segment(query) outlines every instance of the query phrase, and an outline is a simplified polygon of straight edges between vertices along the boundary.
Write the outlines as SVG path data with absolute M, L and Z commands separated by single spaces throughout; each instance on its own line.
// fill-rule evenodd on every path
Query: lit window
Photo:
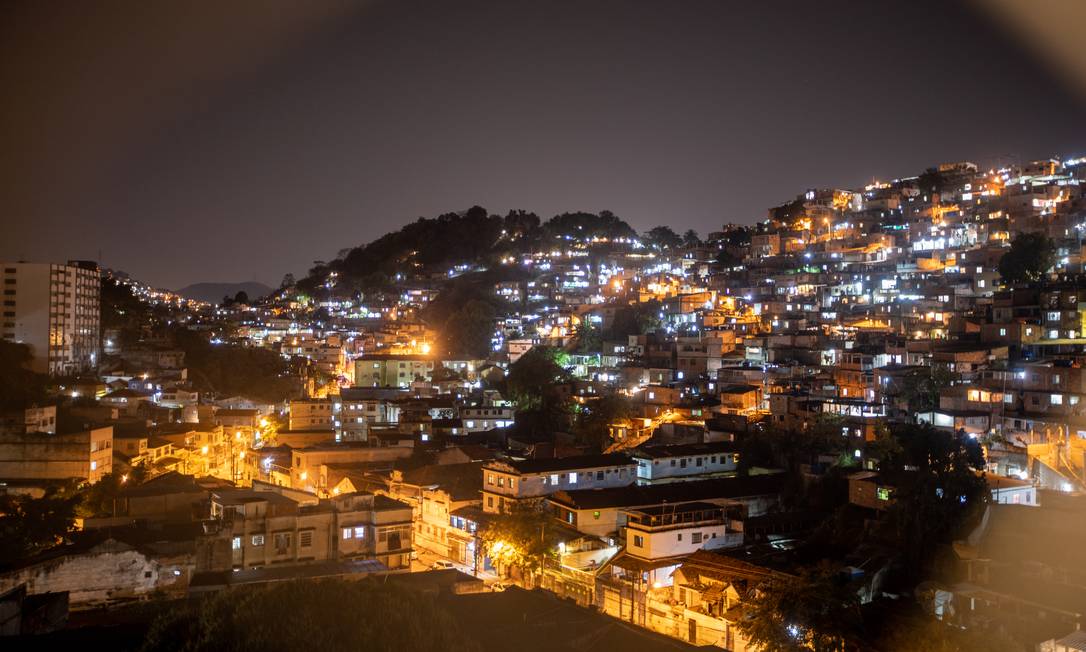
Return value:
M 365 534 L 365 526 L 357 526 L 353 528 L 354 538 L 359 539 L 363 539 Z
M 342 538 L 345 540 L 352 538 L 352 528 L 347 527 L 342 529 Z
M 578 475 L 576 472 L 571 472 L 569 475 L 569 480 L 570 484 L 575 484 L 577 483 Z
M 557 474 L 554 474 L 550 475 L 550 484 L 553 485 L 558 485 L 559 483 L 559 477 Z
M 232 538 L 232 550 L 240 550 L 242 547 L 242 539 L 239 535 Z
M 251 539 L 251 545 L 256 546 L 263 546 L 265 542 L 264 535 L 260 534 L 261 535 L 253 535 Z
M 1061 394 L 1051 394 L 1050 400 L 1052 405 L 1062 405 L 1063 401 L 1063 398 Z

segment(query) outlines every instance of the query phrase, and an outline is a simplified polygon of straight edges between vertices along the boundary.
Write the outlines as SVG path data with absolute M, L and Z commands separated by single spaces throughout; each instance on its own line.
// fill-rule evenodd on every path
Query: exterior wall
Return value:
M 384 359 L 363 358 L 355 361 L 354 378 L 354 385 L 361 387 L 408 387 L 416 376 L 429 380 L 431 377 L 435 362 L 429 360 L 404 356 L 403 358 L 392 358 Z
M 625 512 L 618 508 L 609 508 L 572 510 L 560 505 L 555 505 L 556 517 L 563 522 L 574 527 L 577 531 L 587 535 L 601 537 L 614 536 L 626 522 Z
M 498 427 L 505 427 L 513 424 L 515 416 L 515 409 L 510 407 L 503 407 L 489 406 L 491 407 L 463 408 L 458 411 L 466 432 L 485 431 Z
M 70 605 L 86 607 L 118 600 L 146 597 L 157 591 L 184 591 L 192 571 L 192 562 L 179 560 L 177 564 L 166 565 L 120 543 L 107 542 L 86 553 L 75 554 L 24 568 L 0 576 L 0 591 L 5 591 L 26 582 L 29 594 L 64 591 L 70 591 Z
M 1017 504 L 1033 506 L 1038 506 L 1036 491 L 1036 487 L 1029 485 L 1018 487 L 1008 487 L 992 488 L 991 491 L 993 501 L 1000 504 Z
M 410 456 L 412 449 L 403 447 L 359 447 L 354 446 L 342 449 L 328 448 L 300 449 L 293 451 L 291 461 L 291 486 L 296 489 L 315 492 L 330 490 L 326 477 L 322 472 L 323 465 L 330 463 L 388 461 Z
M 424 490 L 418 516 L 415 520 L 415 530 L 414 541 L 416 546 L 462 562 L 471 562 L 464 559 L 465 533 L 452 526 L 450 520 L 451 512 L 463 507 L 479 504 L 478 500 L 454 501 L 446 491 L 436 489 L 434 490 Z
M 69 434 L 55 435 L 37 433 L 0 435 L 0 478 L 17 479 L 63 479 L 76 478 L 96 482 L 112 470 L 113 436 L 112 425 L 107 427 Z
M 888 493 L 886 498 L 880 498 L 878 494 L 878 486 L 875 481 L 868 479 L 849 479 L 849 499 L 850 503 L 860 506 L 872 509 L 886 509 L 890 502 Z
M 289 424 L 288 429 L 294 431 L 319 430 L 333 430 L 333 404 L 331 400 L 297 400 L 290 402 L 289 411 Z
M 636 464 L 632 464 L 560 470 L 545 472 L 521 473 L 509 465 L 499 464 L 484 466 L 483 471 L 484 510 L 494 512 L 500 511 L 500 500 L 541 497 L 562 490 L 606 488 L 628 486 L 636 481 Z
M 736 471 L 738 464 L 738 453 L 720 453 L 705 455 L 691 455 L 662 458 L 634 458 L 638 463 L 637 474 L 638 478 L 651 481 L 664 478 L 683 477 L 712 473 L 731 472 Z
M 639 557 L 649 559 L 657 559 L 690 554 L 697 550 L 725 547 L 725 525 L 721 522 L 706 522 L 687 527 L 653 531 L 639 528 L 631 524 L 627 524 L 627 535 L 626 544 L 628 552 Z M 639 536 L 642 545 L 637 545 L 638 541 Z

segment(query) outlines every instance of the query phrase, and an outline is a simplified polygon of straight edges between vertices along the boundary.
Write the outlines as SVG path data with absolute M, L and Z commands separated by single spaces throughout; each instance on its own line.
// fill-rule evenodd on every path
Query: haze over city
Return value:
M 525 208 L 546 218 L 562 212 L 611 210 L 641 231 L 661 223 L 706 233 L 728 222 L 747 224 L 765 218 L 765 209 L 808 187 L 853 186 L 908 175 L 944 160 L 971 159 L 985 166 L 1074 152 L 1066 135 L 1081 133 L 1082 95 L 979 2 L 661 3 L 646 2 L 354 3 L 231 2 L 201 13 L 183 5 L 124 2 L 53 4 L 10 2 L 0 12 L 0 82 L 7 91 L 0 126 L 6 145 L 0 157 L 0 190 L 12 235 L 0 241 L 0 259 L 92 258 L 170 290 L 198 282 L 260 281 L 268 285 L 415 219 L 481 205 L 496 213 Z
M 0 243 L 0 650 L 106 649 L 118 652 L 358 652 L 1086 652 L 1086 236 L 1086 3 L 1075 0 L 441 2 L 240 0 L 212 3 L 13 1 L 0 8 L 0 202 L 5 215 Z

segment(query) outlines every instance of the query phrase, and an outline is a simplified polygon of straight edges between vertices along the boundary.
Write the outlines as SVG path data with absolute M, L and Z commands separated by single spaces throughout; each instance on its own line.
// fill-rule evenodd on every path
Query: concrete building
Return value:
M 302 492 L 265 486 L 254 489 L 229 489 L 213 492 L 211 499 L 211 517 L 220 520 L 231 538 L 232 566 L 238 569 L 354 558 L 375 558 L 390 569 L 409 566 L 412 549 L 412 506 L 385 497 L 366 493 L 342 495 L 327 500 Z
M 112 470 L 113 448 L 113 426 L 106 426 L 68 433 L 54 434 L 33 432 L 0 434 L 0 478 L 28 480 L 60 480 L 77 479 L 96 482 Z
M 630 456 L 638 463 L 637 476 L 639 483 L 649 483 L 661 481 L 672 481 L 686 477 L 735 472 L 738 465 L 737 445 L 733 442 L 723 441 L 721 442 L 686 444 L 666 446 L 643 446 L 635 450 Z
M 354 384 L 359 387 L 408 387 L 417 377 L 426 380 L 430 380 L 435 364 L 433 360 L 425 357 L 421 357 L 398 355 L 373 354 L 363 356 L 355 361 L 354 378 Z
M 500 512 L 505 504 L 523 499 L 539 498 L 562 490 L 621 487 L 632 484 L 636 477 L 636 464 L 624 454 L 606 454 L 556 458 L 489 462 L 483 466 L 483 509 L 488 512 Z
M 29 345 L 32 355 L 31 368 L 37 372 L 52 375 L 72 375 L 96 369 L 100 354 L 100 276 L 97 263 L 71 260 L 67 265 L 57 264 L 16 262 L 0 263 L 3 308 L 0 312 L 0 338 Z
M 338 405 L 329 398 L 309 398 L 291 400 L 289 406 L 289 431 L 333 431 L 335 426 L 335 412 L 337 412 Z

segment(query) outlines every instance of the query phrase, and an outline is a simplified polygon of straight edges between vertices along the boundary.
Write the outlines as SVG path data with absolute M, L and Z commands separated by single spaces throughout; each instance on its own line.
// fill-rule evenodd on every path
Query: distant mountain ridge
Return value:
M 252 301 L 271 292 L 272 288 L 259 282 L 251 281 L 250 282 L 228 283 L 203 282 L 189 285 L 176 291 L 179 295 L 193 299 L 213 303 L 220 303 L 224 296 L 234 297 L 239 291 L 245 292 Z

